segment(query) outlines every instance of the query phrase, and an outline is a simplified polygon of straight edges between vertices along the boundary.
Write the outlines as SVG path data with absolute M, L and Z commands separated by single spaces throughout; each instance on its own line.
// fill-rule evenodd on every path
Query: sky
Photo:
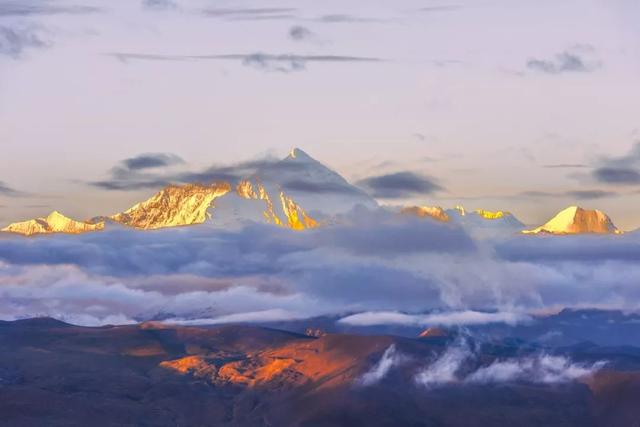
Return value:
M 379 199 L 384 204 L 419 204 L 510 210 L 527 224 L 540 224 L 564 206 L 577 204 L 606 211 L 621 229 L 640 228 L 637 211 L 640 201 L 640 41 L 640 3 L 634 0 L 607 0 L 311 1 L 135 0 L 17 1 L 0 1 L 0 225 L 57 211 L 79 218 L 115 213 L 150 195 L 154 190 L 110 190 L 90 184 L 107 178 L 120 162 L 150 152 L 181 159 L 179 167 L 192 170 L 270 156 L 282 157 L 297 146 L 355 183 L 392 175 L 422 179 L 421 190 Z

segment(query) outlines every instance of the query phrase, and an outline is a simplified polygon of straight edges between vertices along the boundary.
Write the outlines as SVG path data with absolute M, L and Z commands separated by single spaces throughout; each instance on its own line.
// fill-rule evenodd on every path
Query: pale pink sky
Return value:
M 638 187 L 604 185 L 589 177 L 591 169 L 608 157 L 625 155 L 640 138 L 640 4 L 633 0 L 599 0 L 321 1 L 185 1 L 67 1 L 31 2 L 27 0 L 0 6 L 0 183 L 29 195 L 20 197 L 0 193 L 0 224 L 45 214 L 54 208 L 80 218 L 118 212 L 151 192 L 106 192 L 83 183 L 103 179 L 119 160 L 148 152 L 171 152 L 183 158 L 191 169 L 240 161 L 267 154 L 283 156 L 296 145 L 353 181 L 372 175 L 407 170 L 435 177 L 448 192 L 392 202 L 455 205 L 511 210 L 526 223 L 539 223 L 564 206 L 576 203 L 605 210 L 622 229 L 640 227 Z M 616 196 L 582 201 L 564 193 L 578 190 L 599 190 L 620 193 Z M 9 49 L 8 30 L 23 36 L 19 52 Z M 28 14 L 17 14 L 11 5 L 47 5 Z M 283 54 L 299 55 L 301 64 L 268 59 Z M 377 58 L 381 61 L 325 60 L 326 56 Z M 263 53 L 262 62 L 218 55 L 242 55 Z M 556 198 L 519 196 L 520 192 L 558 193 Z M 308 29 L 298 41 L 288 34 L 295 26 Z M 110 54 L 157 55 L 124 59 Z M 579 65 L 562 62 L 567 55 L 579 58 Z M 579 168 L 547 168 L 559 164 L 583 165 Z M 91 13 L 76 6 L 101 8 Z

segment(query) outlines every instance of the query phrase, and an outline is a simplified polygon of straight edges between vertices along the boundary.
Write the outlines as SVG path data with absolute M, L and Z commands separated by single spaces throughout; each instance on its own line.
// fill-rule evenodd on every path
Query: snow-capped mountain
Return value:
M 31 236 L 29 235 L 42 234 L 59 233 L 76 234 L 101 230 L 105 227 L 103 222 L 91 223 L 77 221 L 67 217 L 56 211 L 52 211 L 48 216 L 11 224 L 1 231 Z
M 511 212 L 505 211 L 492 211 L 481 209 L 477 209 L 473 211 L 467 211 L 463 206 L 457 206 L 453 209 L 447 210 L 447 214 L 455 221 L 457 221 L 464 225 L 475 227 L 495 227 L 508 228 L 512 230 L 521 230 L 525 225 L 517 219 Z
M 491 211 L 480 209 L 473 211 L 467 211 L 461 206 L 446 210 L 439 206 L 409 206 L 401 209 L 401 213 L 421 217 L 428 217 L 443 222 L 451 222 L 472 228 L 490 228 L 494 229 L 498 228 L 512 231 L 517 230 L 521 230 L 524 226 L 514 215 L 506 211 Z
M 144 230 L 200 224 L 224 228 L 235 227 L 250 222 L 263 222 L 297 230 L 316 227 L 323 221 L 337 214 L 347 212 L 360 205 L 370 208 L 377 207 L 377 202 L 361 190 L 350 184 L 341 176 L 314 159 L 300 149 L 293 149 L 285 159 L 271 163 L 266 163 L 258 169 L 256 173 L 237 182 L 220 181 L 203 184 L 174 184 L 166 187 L 147 199 L 122 212 L 107 216 L 97 217 L 87 222 L 73 221 L 55 212 L 47 218 L 42 218 L 9 225 L 3 230 L 28 235 L 40 233 L 76 233 L 101 230 L 105 224 L 113 223 Z
M 529 234 L 537 234 L 541 233 L 554 234 L 580 234 L 587 233 L 610 234 L 619 234 L 621 233 L 606 214 L 598 210 L 587 210 L 577 206 L 571 206 L 561 211 L 546 223 L 541 226 L 531 230 L 526 230 L 522 233 Z
M 450 217 L 447 213 L 442 207 L 438 206 L 408 206 L 401 209 L 401 213 L 407 215 L 412 215 L 423 218 L 425 217 L 432 218 L 439 221 L 444 222 L 450 221 Z

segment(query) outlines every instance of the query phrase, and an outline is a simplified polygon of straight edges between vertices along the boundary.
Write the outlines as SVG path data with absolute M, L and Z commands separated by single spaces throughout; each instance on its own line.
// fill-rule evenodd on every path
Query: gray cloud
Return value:
M 267 7 L 263 8 L 214 8 L 204 9 L 200 12 L 205 16 L 219 18 L 229 20 L 272 20 L 291 19 L 295 18 L 297 9 L 293 8 L 275 7 Z
M 558 192 L 528 191 L 522 192 L 518 194 L 518 197 L 531 198 L 568 198 L 580 200 L 590 200 L 608 198 L 617 197 L 621 194 L 617 193 L 619 192 L 594 189 L 589 189 L 585 190 L 573 190 L 562 192 Z
M 452 11 L 461 9 L 464 7 L 461 5 L 439 5 L 435 6 L 430 6 L 419 8 L 418 10 L 422 12 L 433 12 Z
M 0 25 L 0 55 L 5 55 L 14 58 L 19 58 L 27 49 L 35 49 L 47 47 L 48 43 L 44 41 L 41 35 L 41 31 L 36 26 L 15 26 L 11 27 L 4 25 Z
M 606 184 L 629 185 L 635 185 L 640 184 L 640 142 L 637 142 L 626 155 L 615 157 L 608 157 L 601 160 L 599 164 L 592 172 L 592 176 L 595 180 Z
M 297 41 L 301 41 L 306 40 L 310 38 L 314 35 L 312 31 L 303 26 L 297 25 L 290 28 L 288 34 L 290 39 Z
M 173 9 L 177 8 L 177 3 L 172 0 L 142 0 L 142 6 L 147 9 L 154 10 L 164 10 Z
M 154 189 L 179 181 L 176 179 L 172 179 L 170 174 L 162 174 L 162 170 L 171 166 L 183 164 L 185 161 L 175 154 L 167 153 L 145 153 L 137 156 L 125 159 L 120 162 L 110 170 L 111 179 L 91 182 L 89 184 L 95 187 L 107 190 L 130 191 L 134 191 L 144 189 Z M 147 171 L 152 169 L 155 173 L 152 174 Z
M 601 64 L 600 62 L 586 59 L 584 55 L 592 52 L 593 48 L 582 46 L 575 46 L 556 55 L 551 59 L 543 59 L 533 58 L 528 60 L 526 64 L 527 68 L 533 71 L 549 74 L 559 74 L 571 72 L 590 72 L 600 68 Z
M 4 0 L 0 5 L 0 16 L 13 16 L 24 17 L 38 15 L 73 14 L 84 14 L 100 12 L 102 9 L 90 6 L 76 5 L 54 5 L 47 1 L 33 1 L 29 0 L 11 1 Z
M 0 181 L 0 196 L 16 197 L 20 197 L 26 194 L 22 192 L 10 187 L 6 184 L 4 182 Z
M 616 197 L 619 195 L 618 193 L 613 191 L 595 190 L 577 190 L 573 191 L 566 192 L 566 195 L 574 198 L 580 200 L 589 200 Z
M 170 184 L 193 183 L 206 184 L 223 181 L 235 185 L 242 180 L 258 176 L 261 180 L 277 182 L 281 189 L 292 193 L 316 195 L 363 195 L 362 191 L 340 178 L 331 182 L 317 182 L 298 177 L 304 174 L 306 165 L 295 162 L 285 162 L 280 159 L 269 157 L 227 165 L 213 165 L 202 170 L 194 171 L 177 171 L 166 168 L 181 163 L 181 158 L 171 154 L 147 154 L 121 161 L 109 171 L 110 178 L 104 180 L 89 182 L 89 185 L 105 190 L 122 191 L 134 191 L 148 189 L 158 189 Z M 150 169 L 139 166 L 158 165 L 164 161 L 164 167 Z M 287 174 L 295 174 L 296 179 L 283 179 L 283 172 Z M 126 164 L 134 164 L 135 170 Z
M 511 311 L 563 306 L 605 306 L 631 310 L 640 297 L 640 290 L 630 284 L 640 281 L 640 245 L 636 233 L 619 236 L 524 236 L 497 243 L 474 240 L 458 226 L 392 214 L 386 211 L 356 210 L 331 226 L 299 233 L 267 224 L 251 224 L 237 230 L 221 230 L 206 225 L 142 232 L 115 227 L 96 233 L 25 238 L 3 235 L 0 239 L 0 310 L 6 318 L 45 314 L 98 323 L 116 318 L 141 320 L 164 318 L 205 321 L 259 320 L 263 314 L 271 319 L 292 319 L 326 315 L 344 317 L 344 313 L 364 313 L 351 319 L 396 324 L 430 322 L 448 325 L 495 322 L 516 322 L 524 318 Z
M 634 169 L 626 168 L 605 167 L 601 167 L 594 170 L 593 175 L 598 181 L 609 184 L 614 184 L 633 185 L 640 184 L 640 172 Z
M 126 63 L 133 60 L 164 61 L 186 61 L 209 60 L 220 60 L 239 61 L 242 65 L 259 70 L 269 72 L 281 72 L 285 73 L 305 70 L 307 64 L 313 62 L 354 63 L 380 62 L 384 59 L 372 57 L 345 56 L 337 55 L 308 55 L 286 54 L 271 54 L 259 53 L 245 54 L 203 55 L 164 55 L 148 54 L 126 53 L 112 53 L 106 54 Z
M 577 168 L 575 169 L 583 168 L 587 168 L 588 166 L 584 164 L 579 164 L 561 163 L 559 164 L 549 164 L 543 165 L 544 168 L 553 169 L 572 169 Z
M 362 17 L 353 15 L 345 14 L 328 14 L 318 17 L 316 20 L 323 23 L 328 23 L 332 24 L 337 23 L 373 23 L 384 22 L 383 20 L 372 18 Z
M 431 178 L 408 171 L 394 173 L 370 177 L 362 180 L 357 183 L 360 186 L 371 192 L 374 197 L 387 198 L 402 198 L 417 195 L 429 195 L 444 189 Z
M 134 157 L 123 160 L 122 163 L 128 170 L 139 170 L 152 168 L 164 167 L 184 163 L 184 160 L 175 154 L 167 153 L 146 153 Z

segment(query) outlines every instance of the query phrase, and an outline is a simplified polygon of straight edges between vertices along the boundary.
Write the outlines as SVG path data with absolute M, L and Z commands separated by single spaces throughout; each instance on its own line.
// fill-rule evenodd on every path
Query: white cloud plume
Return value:
M 496 360 L 488 365 L 476 367 L 479 359 L 477 352 L 472 349 L 466 341 L 462 340 L 447 347 L 443 353 L 426 367 L 415 375 L 414 379 L 417 384 L 430 388 L 444 385 L 457 384 L 478 384 L 524 382 L 531 383 L 550 384 L 574 381 L 594 374 L 605 366 L 606 362 L 600 361 L 589 364 L 576 363 L 567 357 L 559 355 L 552 355 L 544 353 Z
M 364 386 L 369 386 L 380 382 L 391 370 L 394 367 L 401 363 L 404 359 L 403 355 L 398 352 L 395 345 L 393 344 L 386 349 L 381 358 L 369 371 L 365 373 L 357 380 L 357 384 Z
M 604 366 L 606 362 L 600 361 L 590 365 L 586 364 L 573 363 L 568 357 L 543 354 L 533 357 L 526 357 L 513 360 L 503 360 L 495 361 L 491 365 L 478 369 L 466 378 L 466 382 L 479 383 L 495 383 L 521 381 L 547 384 L 571 381 L 594 374 Z
M 441 355 L 427 367 L 415 375 L 414 379 L 417 384 L 427 387 L 433 387 L 445 384 L 453 383 L 459 381 L 458 372 L 466 360 L 473 356 L 473 355 L 466 342 L 461 342 L 454 345 L 448 346 L 444 353 Z

